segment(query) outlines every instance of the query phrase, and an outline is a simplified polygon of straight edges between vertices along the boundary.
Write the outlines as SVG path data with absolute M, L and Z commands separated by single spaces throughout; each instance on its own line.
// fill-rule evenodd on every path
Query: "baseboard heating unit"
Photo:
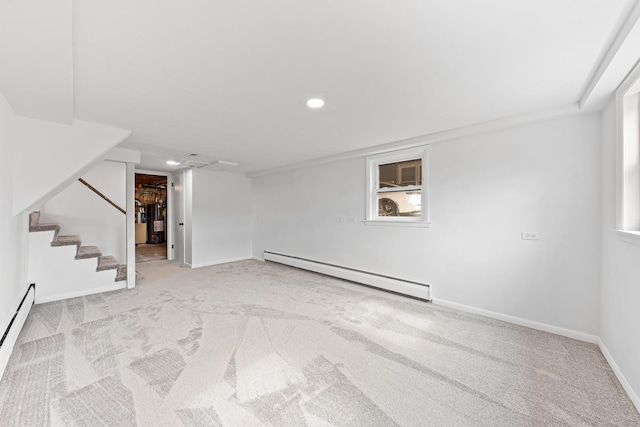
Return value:
M 339 278 L 376 288 L 428 301 L 432 301 L 431 290 L 431 285 L 378 274 L 350 268 L 293 256 L 276 253 L 268 251 L 264 251 L 264 260 L 270 261 Z
M 0 377 L 1 379 L 17 339 L 35 299 L 35 285 L 31 284 L 28 289 L 17 309 L 10 321 L 0 340 Z

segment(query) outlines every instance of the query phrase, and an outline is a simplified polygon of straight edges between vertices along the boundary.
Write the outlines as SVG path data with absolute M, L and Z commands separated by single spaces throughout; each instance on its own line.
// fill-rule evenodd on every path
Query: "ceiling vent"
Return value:
M 195 168 L 199 168 L 204 167 L 210 165 L 210 163 L 209 162 L 205 162 L 190 160 L 189 160 L 184 164 L 188 167 Z
M 218 164 L 219 165 L 234 166 L 239 166 L 239 164 L 235 162 L 228 161 L 222 160 L 216 160 L 211 163 L 214 165 Z
M 195 157 L 199 155 L 196 153 L 188 153 L 184 155 L 186 156 L 184 157 Z

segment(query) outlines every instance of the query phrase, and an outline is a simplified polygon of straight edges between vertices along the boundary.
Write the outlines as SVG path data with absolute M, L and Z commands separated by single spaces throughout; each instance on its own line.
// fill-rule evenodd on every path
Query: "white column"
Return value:
M 135 276 L 135 203 L 134 199 L 135 179 L 135 164 L 127 162 L 126 165 L 126 247 L 127 283 L 127 288 L 135 288 L 136 284 Z

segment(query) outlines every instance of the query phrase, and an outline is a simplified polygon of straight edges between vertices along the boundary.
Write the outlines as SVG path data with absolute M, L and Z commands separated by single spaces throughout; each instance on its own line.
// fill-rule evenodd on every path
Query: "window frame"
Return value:
M 620 86 L 616 92 L 616 214 L 616 230 L 619 238 L 627 242 L 640 245 L 640 64 L 635 66 Z
M 372 155 L 366 157 L 366 205 L 365 224 L 370 225 L 385 225 L 419 227 L 430 227 L 429 214 L 430 205 L 429 200 L 428 159 L 429 145 L 411 148 L 398 150 Z M 421 215 L 414 217 L 378 217 L 379 170 L 379 166 L 385 164 L 402 162 L 421 159 L 422 184 L 418 186 L 414 185 L 408 186 L 403 186 L 401 190 L 395 191 L 403 191 L 420 190 L 421 194 Z

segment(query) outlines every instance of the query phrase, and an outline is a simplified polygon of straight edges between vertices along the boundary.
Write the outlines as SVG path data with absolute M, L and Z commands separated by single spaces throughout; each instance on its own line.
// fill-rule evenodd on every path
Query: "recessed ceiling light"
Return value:
M 182 163 L 177 161 L 172 160 L 168 160 L 167 162 L 166 160 L 166 164 L 174 166 L 180 165 Z
M 310 108 L 315 109 L 323 107 L 325 103 L 324 100 L 323 100 L 319 98 L 312 98 L 307 101 L 307 106 Z

